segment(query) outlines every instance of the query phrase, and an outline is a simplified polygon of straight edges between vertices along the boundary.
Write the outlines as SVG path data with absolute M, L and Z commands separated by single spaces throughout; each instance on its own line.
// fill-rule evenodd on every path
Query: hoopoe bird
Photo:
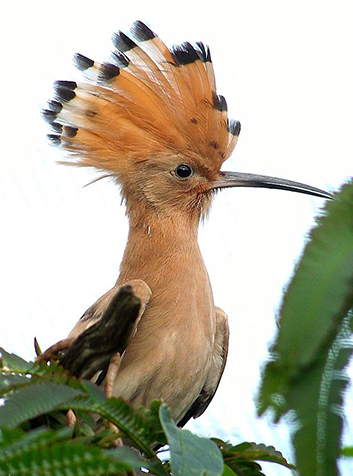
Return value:
M 228 118 L 226 98 L 217 94 L 215 77 L 209 48 L 200 41 L 193 45 L 187 42 L 169 49 L 151 29 L 140 21 L 135 21 L 128 36 L 120 31 L 113 35 L 114 50 L 109 62 L 100 64 L 80 54 L 75 55 L 74 62 L 85 78 L 82 82 L 60 81 L 55 82 L 55 96 L 43 113 L 54 131 L 48 138 L 66 152 L 66 163 L 97 169 L 115 181 L 120 187 L 129 221 L 128 239 L 116 284 L 85 312 L 68 337 L 76 337 L 100 318 L 121 286 L 129 283 L 142 303 L 143 314 L 136 333 L 127 346 L 113 386 L 114 396 L 123 398 L 135 406 L 147 406 L 153 398 L 163 399 L 170 407 L 175 420 L 181 427 L 192 417 L 196 418 L 204 412 L 215 394 L 226 364 L 229 334 L 227 315 L 214 304 L 210 281 L 198 244 L 198 228 L 200 221 L 208 213 L 215 192 L 227 187 L 261 187 L 288 190 L 331 199 L 329 193 L 307 185 L 283 179 L 252 174 L 221 171 L 222 165 L 230 156 L 237 142 L 240 131 L 240 122 Z

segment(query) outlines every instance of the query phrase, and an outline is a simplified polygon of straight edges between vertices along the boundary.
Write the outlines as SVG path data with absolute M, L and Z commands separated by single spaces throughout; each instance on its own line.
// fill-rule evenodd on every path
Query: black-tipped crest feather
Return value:
M 53 145 L 57 146 L 61 145 L 61 137 L 59 135 L 53 134 L 48 134 L 47 136 L 50 141 Z
M 49 110 L 53 112 L 60 113 L 62 109 L 62 105 L 61 103 L 54 100 L 49 100 L 48 103 Z
M 51 122 L 50 124 L 53 131 L 54 132 L 58 134 L 61 134 L 62 132 L 62 128 L 63 128 L 62 124 L 61 124 L 57 122 Z
M 109 63 L 103 63 L 101 66 L 98 78 L 100 82 L 101 81 L 108 81 L 113 79 L 119 75 L 120 73 L 120 68 L 117 66 L 113 64 Z
M 119 51 L 115 51 L 112 53 L 113 59 L 113 61 L 121 68 L 125 68 L 129 66 L 130 62 L 129 58 L 123 53 Z
M 75 65 L 79 70 L 84 71 L 88 69 L 94 65 L 94 61 L 79 53 L 76 53 L 74 56 L 73 60 Z
M 55 111 L 47 109 L 43 109 L 42 112 L 41 110 L 42 116 L 50 125 L 56 120 L 58 113 Z
M 54 83 L 55 92 L 55 96 L 61 103 L 66 102 L 68 102 L 74 98 L 75 98 L 76 94 L 74 90 L 75 90 L 77 86 L 76 82 L 70 81 L 59 80 Z
M 150 40 L 156 37 L 157 36 L 149 27 L 139 20 L 138 20 L 133 23 L 133 24 L 131 28 L 132 33 L 138 41 L 142 41 L 141 42 Z
M 228 132 L 234 136 L 239 136 L 241 129 L 241 124 L 239 121 L 231 119 L 232 120 L 228 120 Z
M 180 45 L 174 45 L 171 50 L 171 53 L 177 64 L 182 65 L 186 65 L 194 62 L 200 59 L 200 57 L 197 51 L 189 42 L 185 42 Z
M 119 31 L 119 32 L 113 34 L 112 39 L 113 44 L 120 52 L 124 53 L 129 51 L 138 45 L 130 38 L 130 37 L 123 33 L 123 32 Z
M 213 105 L 215 109 L 221 112 L 226 111 L 227 111 L 227 103 L 225 97 L 221 95 L 214 94 L 213 97 Z
M 197 47 L 196 51 L 203 62 L 212 62 L 211 59 L 211 57 L 209 47 L 202 42 L 200 41 L 196 42 L 196 44 Z

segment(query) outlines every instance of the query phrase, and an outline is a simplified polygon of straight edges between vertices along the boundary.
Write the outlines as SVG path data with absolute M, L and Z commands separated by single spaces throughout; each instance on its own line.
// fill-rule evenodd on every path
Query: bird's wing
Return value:
M 216 316 L 216 332 L 211 366 L 207 376 L 206 381 L 198 397 L 184 416 L 178 423 L 180 427 L 184 426 L 191 417 L 196 418 L 203 414 L 212 400 L 218 388 L 226 363 L 228 353 L 229 337 L 229 330 L 227 314 L 219 308 L 215 306 Z
M 141 303 L 138 319 L 139 320 L 144 312 L 152 294 L 150 289 L 144 281 L 136 279 L 122 284 L 117 285 L 117 284 L 102 296 L 86 311 L 71 331 L 68 337 L 71 338 L 75 338 L 88 328 L 97 322 L 102 316 L 108 307 L 111 301 L 121 288 L 123 286 L 130 285 L 135 296 L 139 298 Z

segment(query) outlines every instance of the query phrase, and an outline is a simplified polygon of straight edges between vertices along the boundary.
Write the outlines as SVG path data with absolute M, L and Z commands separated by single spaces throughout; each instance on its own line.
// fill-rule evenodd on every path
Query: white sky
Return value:
M 281 176 L 333 191 L 352 174 L 353 84 L 352 54 L 353 36 L 351 1 L 218 1 L 215 5 L 197 1 L 160 2 L 136 0 L 132 3 L 105 1 L 34 2 L 20 1 L 2 4 L 0 37 L 2 64 L 1 84 L 2 128 L 2 151 L 0 159 L 0 214 L 2 222 L 0 240 L 0 267 L 1 345 L 28 358 L 33 357 L 32 340 L 35 335 L 43 348 L 66 336 L 82 313 L 116 281 L 127 232 L 127 223 L 117 189 L 103 180 L 87 188 L 82 186 L 96 176 L 86 171 L 67 168 L 54 164 L 61 156 L 47 144 L 39 110 L 52 95 L 52 82 L 56 79 L 72 79 L 78 77 L 70 60 L 76 51 L 99 60 L 106 59 L 111 48 L 110 37 L 118 29 L 126 30 L 136 18 L 147 22 L 167 44 L 201 40 L 210 45 L 219 92 L 227 98 L 230 116 L 241 121 L 242 130 L 236 150 L 224 169 Z M 200 232 L 200 242 L 213 285 L 216 304 L 228 312 L 231 329 L 230 351 L 227 368 L 216 398 L 205 415 L 187 427 L 201 434 L 224 437 L 235 443 L 246 440 L 273 444 L 288 455 L 288 433 L 285 425 L 273 426 L 265 418 L 257 420 L 253 399 L 259 384 L 259 370 L 266 358 L 268 346 L 275 329 L 275 318 L 283 289 L 303 248 L 307 234 L 322 200 L 288 192 L 249 189 L 226 190 L 216 197 L 211 216 Z M 288 475 L 289 471 L 274 467 L 268 475 Z M 353 445 L 352 431 L 345 439 Z M 350 474 L 347 464 L 342 474 Z

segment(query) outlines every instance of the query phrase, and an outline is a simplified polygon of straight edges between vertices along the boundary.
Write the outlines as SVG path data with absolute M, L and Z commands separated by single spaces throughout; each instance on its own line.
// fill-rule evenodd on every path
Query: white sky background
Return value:
M 54 164 L 61 156 L 47 142 L 39 110 L 52 95 L 52 82 L 56 79 L 74 79 L 78 77 L 70 59 L 76 51 L 98 60 L 107 59 L 111 49 L 110 36 L 117 29 L 127 30 L 136 18 L 147 22 L 167 44 L 202 40 L 210 45 L 219 92 L 227 98 L 230 117 L 241 120 L 242 130 L 235 152 L 223 169 L 280 176 L 334 191 L 352 174 L 353 86 L 352 54 L 353 38 L 351 1 L 218 1 L 211 5 L 196 1 L 161 2 L 153 1 L 116 2 L 101 0 L 97 1 L 25 2 L 7 2 L 1 6 L 2 27 L 0 31 L 2 66 L 0 186 L 0 272 L 1 346 L 28 358 L 33 357 L 32 339 L 36 335 L 43 348 L 66 336 L 82 313 L 116 281 L 127 233 L 127 223 L 116 187 L 104 180 L 83 189 L 96 175 L 84 170 L 67 168 Z M 273 426 L 265 419 L 257 419 L 253 398 L 258 388 L 260 368 L 266 358 L 268 346 L 275 330 L 275 318 L 283 289 L 304 246 L 307 234 L 323 200 L 289 192 L 249 189 L 230 189 L 216 197 L 210 218 L 200 231 L 200 243 L 213 286 L 216 304 L 227 312 L 230 320 L 231 338 L 228 365 L 216 398 L 203 417 L 189 424 L 189 428 L 201 434 L 227 438 L 236 443 L 247 440 L 272 444 L 289 456 L 286 425 Z M 286 475 L 290 472 L 274 466 L 268 475 Z M 352 432 L 346 432 L 346 442 L 353 444 Z M 350 474 L 347 465 L 342 474 Z

